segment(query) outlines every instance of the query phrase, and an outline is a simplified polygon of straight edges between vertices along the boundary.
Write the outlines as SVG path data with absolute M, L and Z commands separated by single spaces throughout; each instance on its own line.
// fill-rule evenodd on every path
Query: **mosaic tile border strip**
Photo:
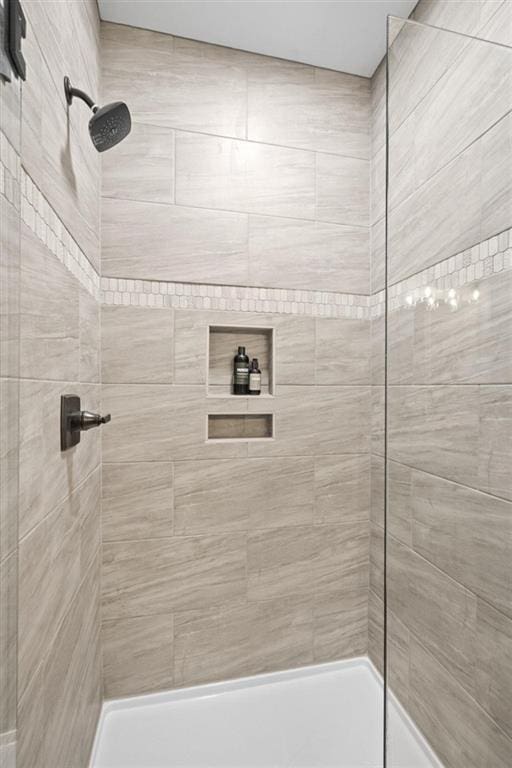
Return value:
M 20 182 L 21 166 L 20 157 L 3 132 L 0 132 L 0 193 L 18 212 L 20 208 Z
M 23 168 L 21 168 L 21 216 L 23 221 L 29 228 L 48 249 L 75 277 L 86 290 L 98 300 L 100 293 L 100 276 L 53 209 L 47 200 Z
M 101 302 L 107 305 L 119 305 L 143 307 L 171 307 L 179 309 L 230 311 L 258 313 L 270 313 L 339 318 L 369 319 L 370 305 L 370 297 L 366 295 L 333 293 L 328 292 L 285 289 L 181 283 L 101 277 Z
M 442 303 L 448 304 L 455 311 L 465 303 L 477 301 L 480 297 L 479 283 L 495 275 L 512 269 L 512 228 L 476 245 L 389 287 L 388 292 L 388 306 L 390 312 L 424 303 L 428 308 L 435 309 Z M 371 296 L 370 307 L 370 314 L 373 319 L 384 315 L 385 293 L 383 290 Z

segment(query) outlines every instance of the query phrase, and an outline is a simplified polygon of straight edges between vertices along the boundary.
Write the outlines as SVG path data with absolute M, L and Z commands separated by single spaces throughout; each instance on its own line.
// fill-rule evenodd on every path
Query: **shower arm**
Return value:
M 93 112 L 97 111 L 98 107 L 88 94 L 81 90 L 72 86 L 70 82 L 69 77 L 66 76 L 64 79 L 64 86 L 67 104 L 71 105 L 74 97 L 78 98 L 85 102 Z

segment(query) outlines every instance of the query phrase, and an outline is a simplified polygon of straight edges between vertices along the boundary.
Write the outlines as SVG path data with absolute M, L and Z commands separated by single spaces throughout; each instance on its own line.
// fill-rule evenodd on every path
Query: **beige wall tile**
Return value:
M 103 462 L 165 461 L 171 459 L 171 434 L 174 427 L 172 419 L 171 396 L 171 387 L 167 385 L 131 384 L 105 384 L 102 388 L 103 410 L 112 415 L 112 420 L 102 434 Z
M 274 597 L 316 595 L 342 588 L 346 589 L 367 586 L 368 580 L 367 568 L 368 556 L 368 526 L 366 521 L 339 525 L 305 526 L 250 533 L 248 537 L 247 563 L 248 571 L 248 600 L 267 600 Z
M 475 687 L 477 701 L 481 704 L 501 728 L 512 738 L 512 682 L 511 678 L 512 670 L 512 623 L 511 619 L 482 600 L 478 599 L 476 617 L 476 664 Z
M 131 134 L 112 152 L 102 154 L 102 193 L 103 197 L 127 200 L 134 200 L 169 204 L 174 202 L 174 131 L 160 126 L 132 122 Z
M 313 468 L 309 459 L 289 459 L 243 459 L 223 461 L 176 462 L 174 467 L 175 483 L 175 532 L 182 535 L 235 530 L 250 530 L 312 523 L 314 518 Z M 243 487 L 243 495 L 238 491 Z
M 474 701 L 446 671 L 422 646 L 418 641 L 413 640 L 411 646 L 410 675 L 411 686 L 409 701 L 410 712 L 418 726 L 431 744 L 435 745 L 437 753 L 443 762 L 456 768 L 479 768 L 483 765 L 491 765 L 497 768 L 505 768 L 509 765 L 512 752 L 512 743 L 492 720 L 480 708 L 475 706 Z
M 507 498 L 512 498 L 508 468 L 512 449 L 509 435 L 511 388 L 506 386 L 479 387 L 465 384 L 465 386 L 401 387 L 392 386 L 389 390 L 389 439 L 390 457 L 401 463 Z
M 350 157 L 340 157 L 335 155 L 318 153 L 316 157 L 316 194 L 317 216 L 319 220 L 335 222 L 349 225 L 367 227 L 369 223 L 369 199 L 370 191 L 369 187 L 370 163 L 366 160 L 362 160 Z
M 105 542 L 103 549 L 103 614 L 106 620 L 136 616 L 150 616 L 156 613 L 163 614 L 170 611 L 206 607 L 238 599 L 245 595 L 246 587 L 245 571 L 246 567 L 245 534 L 233 534 L 115 542 Z
M 190 685 L 299 666 L 312 662 L 313 621 L 310 606 L 306 600 L 285 600 L 273 600 L 248 605 L 237 603 L 201 610 L 178 611 L 175 616 L 175 653 L 174 672 L 176 685 Z
M 17 624 L 18 608 L 17 601 L 18 563 L 17 552 L 14 551 L 0 562 L 0 721 L 0 734 L 16 729 L 16 717 L 18 696 L 17 691 Z
M 101 338 L 102 368 L 102 381 L 106 383 L 133 383 L 168 384 L 172 382 L 173 374 L 173 313 L 171 309 L 162 308 L 152 311 L 145 308 L 118 306 L 102 306 L 102 334 Z
M 477 594 L 512 618 L 512 576 L 510 569 L 512 538 L 512 505 L 508 502 L 458 485 L 424 473 L 413 472 L 413 546 L 421 554 Z
M 358 454 L 354 455 L 326 456 L 315 456 L 314 463 L 315 498 L 314 521 L 320 523 L 340 523 L 358 520 L 368 520 L 369 516 L 370 496 L 370 463 L 368 454 Z
M 58 379 L 77 380 L 79 364 L 79 285 L 65 266 L 58 261 L 26 226 L 22 224 L 20 283 L 20 375 L 27 378 Z
M 317 318 L 315 322 L 316 330 L 315 361 L 316 385 L 365 385 L 370 383 L 370 320 L 345 318 L 341 319 L 323 319 Z
M 270 145 L 245 142 L 220 137 L 178 132 L 176 136 L 176 203 L 183 205 L 310 219 L 315 219 L 315 158 L 314 153 Z
M 369 388 L 361 387 L 323 387 L 279 386 L 277 399 L 270 402 L 275 413 L 275 432 L 278 439 L 268 444 L 249 444 L 249 456 L 260 456 L 277 455 L 285 456 L 355 453 L 365 453 L 369 447 Z M 249 400 L 249 410 L 253 412 L 262 406 Z M 338 428 L 343 423 L 343 429 Z
M 384 560 L 384 530 L 378 525 L 372 522 L 370 526 L 369 551 L 369 582 L 370 590 L 378 596 L 382 602 L 384 599 L 384 572 L 385 567 Z
M 423 558 L 391 537 L 388 537 L 388 547 L 387 596 L 389 609 L 420 639 L 423 644 L 460 684 L 467 690 L 472 691 L 475 672 L 475 639 L 477 600 L 475 595 L 440 571 Z
M 368 232 L 365 228 L 295 219 L 250 215 L 249 220 L 249 284 L 273 287 L 289 287 L 307 290 L 311 289 L 344 292 L 366 293 L 369 289 L 369 249 Z
M 154 615 L 113 620 L 103 622 L 101 631 L 103 650 L 103 662 L 105 693 L 106 698 L 137 695 L 169 688 L 173 686 L 173 618 L 172 614 Z
M 79 343 L 80 347 L 79 374 L 80 381 L 98 383 L 100 379 L 100 305 L 96 298 L 82 287 L 79 288 Z
M 373 590 L 369 590 L 368 595 L 368 609 L 369 613 L 368 634 L 368 652 L 371 660 L 382 674 L 383 670 L 384 642 L 384 634 L 383 630 L 384 618 L 384 606 L 383 602 L 380 598 Z
M 277 60 L 269 57 L 255 57 L 251 60 L 248 72 L 248 139 L 310 149 L 315 149 L 360 158 L 367 158 L 369 150 L 368 130 L 370 99 L 369 80 L 342 73 L 315 68 L 293 62 Z
M 102 536 L 104 541 L 125 540 L 133 540 L 139 538 L 150 538 L 167 537 L 173 534 L 173 471 L 171 462 L 142 462 L 138 463 L 111 464 L 104 463 L 102 467 Z
M 384 480 L 384 458 L 375 454 L 371 454 L 370 458 L 371 466 L 370 503 L 370 521 L 374 524 L 384 528 L 384 507 L 385 503 Z
M 366 586 L 358 589 L 342 591 L 322 596 L 315 600 L 313 607 L 314 636 L 313 643 L 313 651 L 315 664 L 356 656 L 366 655 L 368 644 L 368 592 Z
M 111 101 L 124 94 L 136 122 L 202 132 L 245 138 L 246 116 L 246 87 L 245 54 L 227 49 L 147 31 L 134 30 L 117 24 L 102 24 L 102 44 L 103 100 Z M 158 79 L 158 89 L 153 88 Z
M 243 214 L 125 200 L 115 200 L 104 198 L 102 204 L 102 271 L 104 275 L 131 278 L 176 281 L 193 281 L 213 283 L 245 283 L 247 276 L 247 216 Z

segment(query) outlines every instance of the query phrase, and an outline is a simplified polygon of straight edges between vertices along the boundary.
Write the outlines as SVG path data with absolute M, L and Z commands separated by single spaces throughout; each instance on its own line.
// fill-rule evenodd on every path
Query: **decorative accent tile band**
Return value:
M 100 284 L 100 276 L 44 196 L 23 168 L 21 168 L 21 216 L 23 221 L 38 238 L 49 250 L 77 279 L 90 294 L 99 300 Z
M 3 132 L 0 131 L 0 194 L 19 211 L 20 207 L 20 157 Z
M 419 303 L 424 303 L 430 309 L 435 310 L 441 303 L 448 304 L 454 312 L 464 304 L 477 301 L 481 298 L 479 284 L 495 275 L 512 269 L 512 228 L 511 228 L 414 275 L 390 286 L 388 290 L 388 308 L 390 312 L 406 307 L 413 307 Z M 385 294 L 383 290 L 371 296 L 370 314 L 373 319 L 384 315 Z
M 365 295 L 300 290 L 168 282 L 101 277 L 101 302 L 108 305 L 120 305 L 144 307 L 172 307 L 180 309 L 187 309 L 304 315 L 338 318 L 339 317 L 369 319 L 370 297 Z

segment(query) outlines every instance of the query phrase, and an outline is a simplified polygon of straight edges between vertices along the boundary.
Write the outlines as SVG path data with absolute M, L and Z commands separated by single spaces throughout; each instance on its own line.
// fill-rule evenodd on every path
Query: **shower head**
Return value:
M 123 102 L 114 102 L 99 108 L 86 93 L 76 88 L 72 87 L 68 77 L 64 77 L 64 87 L 67 102 L 70 106 L 74 97 L 81 98 L 89 107 L 94 112 L 89 122 L 89 131 L 93 144 L 99 153 L 109 149 L 119 143 L 131 132 L 131 117 L 127 105 Z

